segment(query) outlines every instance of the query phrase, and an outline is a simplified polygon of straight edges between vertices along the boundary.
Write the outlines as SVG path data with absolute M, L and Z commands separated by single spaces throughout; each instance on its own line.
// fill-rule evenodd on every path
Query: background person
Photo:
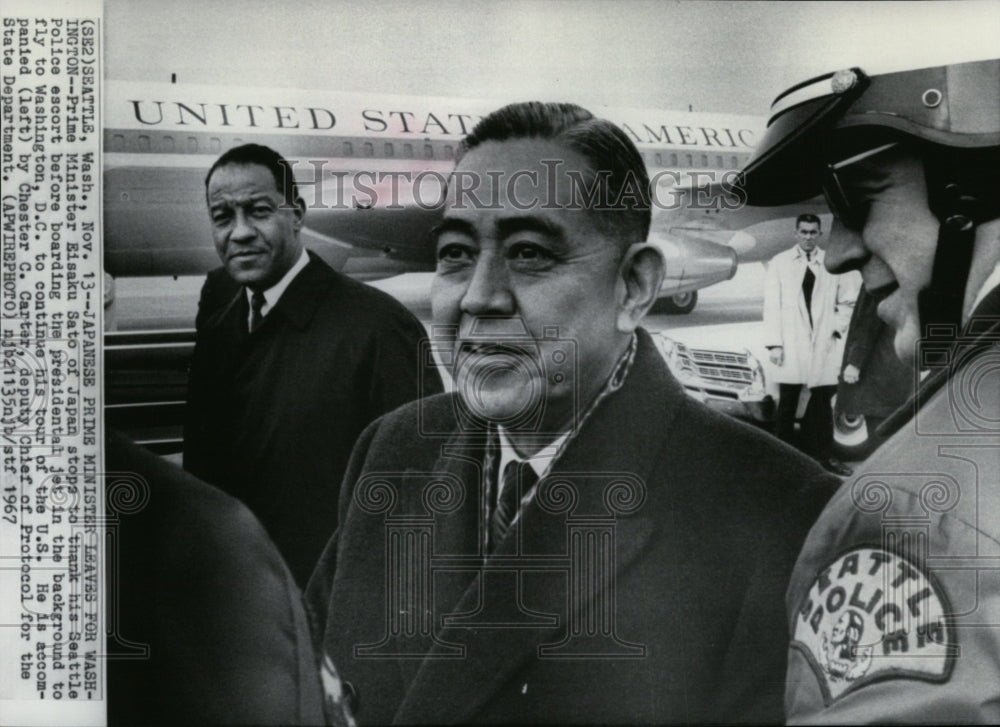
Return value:
M 336 523 L 339 486 L 354 441 L 370 420 L 418 396 L 443 390 L 435 367 L 421 365 L 419 355 L 424 329 L 412 314 L 387 294 L 341 275 L 303 248 L 299 236 L 307 210 L 296 193 L 290 166 L 277 152 L 252 143 L 224 152 L 209 171 L 205 183 L 214 241 L 223 266 L 210 273 L 202 290 L 197 319 L 197 340 L 191 366 L 184 448 L 184 468 L 243 500 L 262 521 L 300 584 L 304 585 Z
M 779 400 L 776 415 L 775 433 L 782 440 L 801 447 L 829 471 L 840 476 L 851 475 L 851 469 L 832 456 L 833 440 L 833 415 L 831 403 L 836 387 L 849 321 L 860 283 L 859 275 L 833 276 L 823 268 L 824 251 L 817 245 L 822 234 L 820 218 L 812 214 L 802 214 L 796 220 L 797 245 L 773 257 L 766 268 L 763 315 L 765 341 L 772 363 L 777 366 L 775 378 L 779 384 Z M 804 386 L 808 389 L 809 398 L 802 421 L 800 438 L 795 437 L 795 425 L 799 399 Z
M 751 204 L 786 204 L 825 192 L 835 218 L 825 264 L 833 272 L 860 270 L 881 319 L 893 328 L 895 355 L 911 368 L 908 381 L 917 382 L 917 367 L 928 370 L 908 401 L 882 425 L 891 434 L 856 477 L 836 493 L 809 534 L 789 585 L 787 604 L 791 639 L 786 705 L 791 723 L 1000 722 L 1000 503 L 1000 347 L 1000 60 L 986 60 L 868 76 L 859 67 L 815 78 L 776 98 L 767 132 L 744 173 L 744 189 Z M 855 649 L 830 652 L 829 643 L 837 621 L 850 611 L 861 620 L 862 632 Z

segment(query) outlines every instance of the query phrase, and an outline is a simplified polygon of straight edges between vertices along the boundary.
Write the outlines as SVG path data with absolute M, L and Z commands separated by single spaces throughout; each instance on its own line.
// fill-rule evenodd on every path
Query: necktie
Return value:
M 265 296 L 258 291 L 253 291 L 251 297 L 251 308 L 249 328 L 251 332 L 255 331 L 262 323 L 262 316 L 261 311 L 266 302 Z
M 805 303 L 809 317 L 810 326 L 812 327 L 813 321 L 811 314 L 811 298 L 815 282 L 815 276 L 808 262 L 810 257 L 807 253 L 807 262 L 804 277 L 802 283 L 802 290 L 804 295 Z
M 531 465 L 526 462 L 522 463 L 513 460 L 508 462 L 504 470 L 502 480 L 502 487 L 497 498 L 490 525 L 490 549 L 494 551 L 506 534 L 517 513 L 522 495 L 528 492 L 535 484 L 537 477 Z M 522 480 L 519 487 L 518 479 L 520 474 Z

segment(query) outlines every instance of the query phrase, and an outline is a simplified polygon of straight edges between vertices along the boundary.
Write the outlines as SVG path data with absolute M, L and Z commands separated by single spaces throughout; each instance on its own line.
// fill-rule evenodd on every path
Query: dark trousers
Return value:
M 794 427 L 796 410 L 802 384 L 779 384 L 779 398 L 776 416 L 775 433 L 779 438 L 797 447 L 824 465 L 832 456 L 833 436 L 833 418 L 831 401 L 837 389 L 835 385 L 810 388 L 810 398 L 804 413 L 801 427 L 800 438 L 796 440 Z

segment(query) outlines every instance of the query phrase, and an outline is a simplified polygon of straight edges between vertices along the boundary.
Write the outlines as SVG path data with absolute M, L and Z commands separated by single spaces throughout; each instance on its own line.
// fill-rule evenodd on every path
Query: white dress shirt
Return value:
M 299 258 L 278 282 L 263 292 L 265 302 L 260 311 L 262 320 L 278 301 L 292 281 L 307 265 L 309 261 L 307 251 L 303 248 Z M 248 328 L 252 318 L 252 292 L 249 287 L 245 287 L 245 294 L 251 307 L 248 317 Z

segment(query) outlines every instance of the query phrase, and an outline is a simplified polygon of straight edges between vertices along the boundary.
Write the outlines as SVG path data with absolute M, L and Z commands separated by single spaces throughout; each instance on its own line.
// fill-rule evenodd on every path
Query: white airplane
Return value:
M 290 160 L 308 208 L 303 236 L 307 245 L 343 273 L 368 280 L 434 268 L 434 256 L 427 234 L 440 214 L 435 205 L 461 139 L 482 116 L 504 104 L 498 101 L 337 93 L 320 91 L 106 81 L 104 88 L 104 266 L 110 276 L 190 275 L 203 273 L 218 265 L 204 203 L 204 177 L 212 162 L 226 149 L 249 141 L 270 146 Z M 659 310 L 688 313 L 694 306 L 699 289 L 734 276 L 738 262 L 766 258 L 792 244 L 793 225 L 784 220 L 773 230 L 751 234 L 739 231 L 761 220 L 788 217 L 788 212 L 730 210 L 732 199 L 717 191 L 701 200 L 697 191 L 744 166 L 763 128 L 764 118 L 658 110 L 591 108 L 595 114 L 619 124 L 640 149 L 654 184 L 654 219 L 650 237 L 668 259 L 668 274 L 660 293 Z

